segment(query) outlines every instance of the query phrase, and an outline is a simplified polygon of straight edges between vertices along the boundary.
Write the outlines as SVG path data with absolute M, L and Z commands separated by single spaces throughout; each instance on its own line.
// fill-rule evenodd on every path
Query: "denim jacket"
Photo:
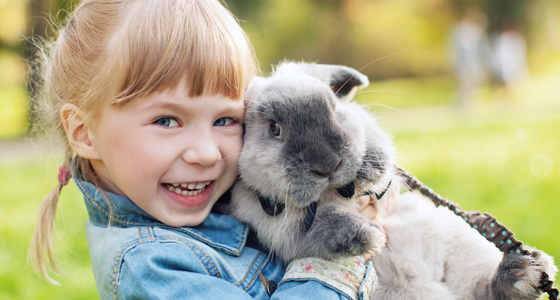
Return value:
M 230 216 L 211 213 L 203 223 L 195 227 L 170 227 L 156 220 L 138 207 L 129 199 L 105 191 L 101 192 L 96 186 L 78 177 L 74 171 L 75 182 L 83 194 L 89 216 L 86 226 L 89 251 L 98 292 L 101 299 L 323 299 L 360 299 L 371 296 L 376 280 L 375 271 L 370 267 L 362 267 L 363 272 L 354 273 L 353 286 L 337 285 L 336 279 L 322 277 L 314 272 L 324 273 L 326 267 L 319 261 L 302 261 L 286 274 L 286 267 L 258 246 L 248 225 Z M 347 279 L 348 274 L 338 275 Z M 110 209 L 104 195 L 110 203 Z

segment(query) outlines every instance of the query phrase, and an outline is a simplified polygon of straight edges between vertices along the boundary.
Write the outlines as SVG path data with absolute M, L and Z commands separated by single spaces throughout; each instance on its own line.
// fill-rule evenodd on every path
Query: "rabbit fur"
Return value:
M 368 78 L 354 69 L 342 66 L 285 62 L 277 66 L 270 77 L 253 79 L 246 93 L 246 107 L 244 145 L 239 160 L 239 178 L 233 187 L 231 207 L 233 216 L 250 224 L 264 246 L 285 263 L 303 257 L 343 257 L 376 253 L 371 260 L 377 270 L 379 285 L 372 299 L 536 299 L 543 293 L 538 289 L 541 271 L 546 271 L 552 281 L 557 271 L 551 256 L 539 251 L 532 256 L 502 253 L 465 222 L 444 207 L 436 208 L 430 200 L 414 192 L 401 193 L 403 185 L 394 166 L 395 151 L 390 137 L 378 124 L 377 119 L 358 104 L 351 101 L 357 89 L 368 85 Z M 378 201 L 370 195 L 378 216 L 371 221 L 359 214 L 358 196 L 371 192 L 380 194 L 386 189 L 385 195 Z M 275 215 L 267 215 L 259 199 L 258 194 L 278 205 L 284 205 L 284 210 Z M 308 209 L 313 203 L 317 205 L 315 216 L 307 231 L 304 225 Z M 342 197 L 338 190 L 352 182 L 355 187 L 355 195 L 349 198 Z

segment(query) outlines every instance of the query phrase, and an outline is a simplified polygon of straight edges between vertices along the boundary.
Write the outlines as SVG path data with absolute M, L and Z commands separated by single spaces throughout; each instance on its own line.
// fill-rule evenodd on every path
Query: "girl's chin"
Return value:
M 199 225 L 204 222 L 204 221 L 208 216 L 210 210 L 203 209 L 203 210 L 195 212 L 184 213 L 179 215 L 166 215 L 162 218 L 157 220 L 169 226 L 176 227 L 194 227 Z
M 215 185 L 215 181 L 212 181 L 203 191 L 195 195 L 187 195 L 179 194 L 169 190 L 164 184 L 160 184 L 165 194 L 171 201 L 184 207 L 192 208 L 205 207 L 212 198 L 213 190 Z

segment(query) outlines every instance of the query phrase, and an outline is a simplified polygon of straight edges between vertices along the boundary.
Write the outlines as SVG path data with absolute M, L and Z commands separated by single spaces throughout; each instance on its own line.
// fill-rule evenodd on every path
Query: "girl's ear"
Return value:
M 74 105 L 66 103 L 61 108 L 61 118 L 67 138 L 72 149 L 81 157 L 88 159 L 100 159 L 100 155 L 91 141 L 90 137 L 91 133 L 89 129 L 84 122 L 85 118 L 83 111 Z

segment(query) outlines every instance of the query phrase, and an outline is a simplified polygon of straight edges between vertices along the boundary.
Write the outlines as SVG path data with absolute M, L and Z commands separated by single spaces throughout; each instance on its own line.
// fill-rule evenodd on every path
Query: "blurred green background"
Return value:
M 556 0 L 286 0 L 225 0 L 228 6 L 239 19 L 254 45 L 263 71 L 268 73 L 273 65 L 284 58 L 352 66 L 368 75 L 372 84 L 354 98 L 377 114 L 386 129 L 394 135 L 399 164 L 442 195 L 466 209 L 490 212 L 516 233 L 517 238 L 560 259 L 560 228 L 557 224 L 560 204 L 560 3 Z M 87 218 L 81 196 L 73 184 L 63 190 L 57 223 L 57 254 L 66 274 L 59 278 L 61 286 L 51 286 L 34 274 L 26 262 L 26 255 L 35 223 L 35 210 L 39 203 L 56 183 L 56 173 L 62 157 L 56 148 L 46 148 L 26 132 L 29 124 L 29 108 L 26 59 L 34 51 L 28 39 L 31 35 L 48 36 L 54 32 L 47 25 L 47 20 L 62 20 L 71 6 L 70 1 L 42 0 L 0 0 L 0 299 L 98 299 L 86 244 L 84 224 Z M 506 91 L 494 80 L 487 81 L 474 91 L 469 108 L 459 109 L 456 104 L 458 88 L 453 71 L 450 32 L 466 10 L 475 7 L 487 15 L 487 32 L 490 37 L 506 22 L 513 22 L 526 38 L 529 77 Z

